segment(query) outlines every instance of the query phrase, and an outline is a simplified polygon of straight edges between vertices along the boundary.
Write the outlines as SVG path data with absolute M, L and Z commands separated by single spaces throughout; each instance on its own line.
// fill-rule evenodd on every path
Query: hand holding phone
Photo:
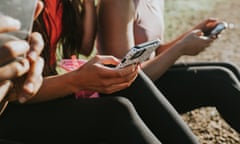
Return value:
M 218 37 L 216 36 L 222 32 L 222 31 L 228 27 L 228 24 L 225 22 L 220 22 L 222 23 L 218 23 L 213 29 L 213 31 L 212 29 L 209 35 L 207 36 L 211 38 L 214 37 Z
M 128 66 L 132 64 L 136 64 L 141 63 L 145 61 L 150 58 L 151 54 L 160 46 L 161 42 L 159 39 L 158 39 L 151 41 L 147 42 L 137 45 L 130 49 L 121 62 L 116 68 L 122 68 Z

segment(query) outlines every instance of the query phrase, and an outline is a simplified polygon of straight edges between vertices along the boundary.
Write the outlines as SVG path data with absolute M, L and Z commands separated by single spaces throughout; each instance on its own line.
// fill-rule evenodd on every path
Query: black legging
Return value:
M 54 101 L 30 105 L 10 105 L 5 112 L 0 118 L 0 137 L 28 143 L 95 143 L 104 142 L 117 144 L 122 143 L 150 144 L 157 143 L 155 138 L 148 129 L 148 128 L 164 143 L 169 143 L 173 144 L 178 143 L 197 143 L 196 139 L 181 118 L 149 79 L 144 76 L 141 72 L 140 75 L 130 88 L 111 95 L 118 97 L 114 98 L 106 94 L 104 98 L 76 100 L 71 98 L 67 99 L 61 99 Z M 180 113 L 188 111 L 201 106 L 216 106 L 225 119 L 239 132 L 239 122 L 240 120 L 238 115 L 239 89 L 238 70 L 230 65 L 214 63 L 209 64 L 175 65 L 155 83 L 163 92 Z M 128 99 L 124 99 L 118 96 L 123 96 Z
M 28 105 L 10 105 L 0 118 L 0 138 L 4 139 L 20 141 L 27 143 L 85 143 L 89 144 L 103 141 L 112 144 L 150 144 L 159 143 L 148 129 L 152 130 L 159 140 L 165 144 L 176 144 L 180 143 L 189 144 L 194 144 L 198 143 L 196 138 L 178 114 L 154 85 L 141 71 L 138 77 L 132 86 L 120 92 L 113 94 L 116 98 L 106 95 L 105 97 L 97 99 L 84 99 L 80 100 L 70 99 L 64 99 L 36 104 Z M 123 100 L 119 96 L 128 98 Z M 146 123 L 147 127 L 143 124 Z
M 129 88 L 113 94 L 109 95 L 101 95 L 105 97 L 114 96 L 118 96 L 120 95 L 125 97 L 131 101 L 135 108 L 141 118 L 149 128 L 163 144 L 176 144 L 180 143 L 189 144 L 197 144 L 198 141 L 189 128 L 174 108 L 160 92 L 151 80 L 143 76 L 144 75 L 141 71 L 139 75 L 143 77 L 138 77 L 133 84 Z
M 155 83 L 179 113 L 184 113 L 193 109 L 205 106 L 212 106 L 216 107 L 225 120 L 236 130 L 240 133 L 240 116 L 238 115 L 239 111 L 240 101 L 240 75 L 238 67 L 230 63 L 225 63 L 211 62 L 207 63 L 206 62 L 202 63 L 180 64 L 175 65 L 158 80 Z
M 31 104 L 22 106 L 18 105 L 10 105 L 1 117 L 0 120 L 0 138 L 2 139 L 9 140 L 24 144 L 91 144 L 101 144 L 101 142 L 107 142 L 107 144 L 159 144 L 158 140 L 156 139 L 139 118 L 134 109 L 127 99 L 119 97 L 117 98 L 110 98 L 88 99 L 77 100 L 73 97 L 69 97 L 64 99 L 36 104 Z

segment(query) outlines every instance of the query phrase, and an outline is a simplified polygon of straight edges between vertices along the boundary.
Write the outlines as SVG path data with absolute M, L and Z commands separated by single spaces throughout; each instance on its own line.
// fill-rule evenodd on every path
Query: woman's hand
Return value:
M 15 37 L 5 33 L 6 32 L 14 31 L 19 30 L 21 25 L 19 21 L 7 16 L 1 15 L 0 16 L 0 52 L 1 50 L 0 57 L 0 101 L 2 101 L 4 97 L 5 97 L 9 90 L 12 86 L 12 84 L 11 80 L 16 77 L 19 77 L 23 75 L 29 70 L 30 66 L 29 62 L 26 58 L 22 57 L 24 55 L 29 51 L 30 47 L 28 43 Z
M 41 51 L 42 52 L 44 45 L 43 40 L 40 34 L 35 32 L 36 33 L 32 33 L 29 38 L 30 42 L 30 50 L 27 54 L 27 57 L 30 64 L 30 67 L 26 75 L 23 77 L 15 79 L 14 82 L 15 82 L 13 90 L 11 92 L 10 100 L 15 100 L 17 99 L 22 103 L 26 102 L 28 100 L 36 94 L 40 88 L 40 87 L 42 84 L 43 79 L 42 74 L 42 72 L 44 64 L 43 60 L 40 56 Z
M 81 90 L 87 90 L 94 91 L 107 94 L 115 92 L 123 89 L 130 86 L 131 84 L 135 79 L 138 73 L 138 69 L 137 66 L 133 65 L 130 66 L 122 69 L 117 69 L 106 66 L 107 65 L 115 65 L 119 64 L 119 60 L 114 57 L 110 56 L 96 56 L 88 62 L 77 70 L 73 72 L 72 82 L 76 92 L 80 91 Z
M 197 30 L 194 30 L 185 35 L 178 43 L 181 45 L 181 54 L 184 55 L 189 55 L 193 56 L 199 54 L 201 52 L 213 42 L 213 39 L 206 37 L 201 30 L 195 29 Z
M 37 3 L 36 9 L 35 13 L 34 18 L 35 19 L 39 16 L 42 11 L 44 7 L 44 6 L 43 2 L 39 0 Z
M 208 18 L 208 19 L 202 22 L 193 28 L 193 30 L 199 29 L 203 32 L 205 36 L 209 35 L 211 31 L 219 22 L 219 20 L 215 18 Z
M 25 41 L 24 40 L 20 40 L 17 38 L 8 34 L 7 34 L 3 32 L 15 31 L 19 29 L 20 27 L 20 22 L 12 18 L 6 16 L 0 15 L 0 52 L 1 50 L 0 57 L 0 81 L 8 80 L 17 77 L 21 76 L 26 73 L 29 69 L 29 63 L 27 59 L 23 57 L 29 50 L 30 48 L 29 44 Z

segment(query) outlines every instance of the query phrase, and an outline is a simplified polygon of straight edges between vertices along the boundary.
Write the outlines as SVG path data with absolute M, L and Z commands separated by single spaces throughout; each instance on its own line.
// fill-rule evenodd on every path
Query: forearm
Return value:
M 161 53 L 169 48 L 174 47 L 172 46 L 176 45 L 176 43 L 180 40 L 185 36 L 187 36 L 185 35 L 189 32 L 187 32 L 183 33 L 183 34 L 179 36 L 175 39 L 163 45 L 159 48 L 158 48 L 156 53 L 157 55 L 161 54 Z
M 47 77 L 44 78 L 43 83 L 37 95 L 30 100 L 29 102 L 38 102 L 51 100 L 59 98 L 66 96 L 75 92 L 72 82 L 71 72 L 66 74 L 60 75 L 55 76 Z
M 160 54 L 150 60 L 142 65 L 143 70 L 152 80 L 156 80 L 163 74 L 167 71 L 169 67 L 171 67 L 182 54 L 181 50 L 183 46 L 182 44 L 177 42 L 178 43 L 176 43 L 164 51 Z

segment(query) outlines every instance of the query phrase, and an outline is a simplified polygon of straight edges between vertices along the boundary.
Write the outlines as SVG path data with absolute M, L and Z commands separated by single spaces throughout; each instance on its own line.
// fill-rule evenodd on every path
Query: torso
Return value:
M 135 43 L 138 44 L 143 42 L 146 41 L 152 40 L 157 38 L 162 39 L 163 39 L 164 29 L 164 0 L 134 0 L 136 9 L 135 24 L 134 31 L 135 39 Z

